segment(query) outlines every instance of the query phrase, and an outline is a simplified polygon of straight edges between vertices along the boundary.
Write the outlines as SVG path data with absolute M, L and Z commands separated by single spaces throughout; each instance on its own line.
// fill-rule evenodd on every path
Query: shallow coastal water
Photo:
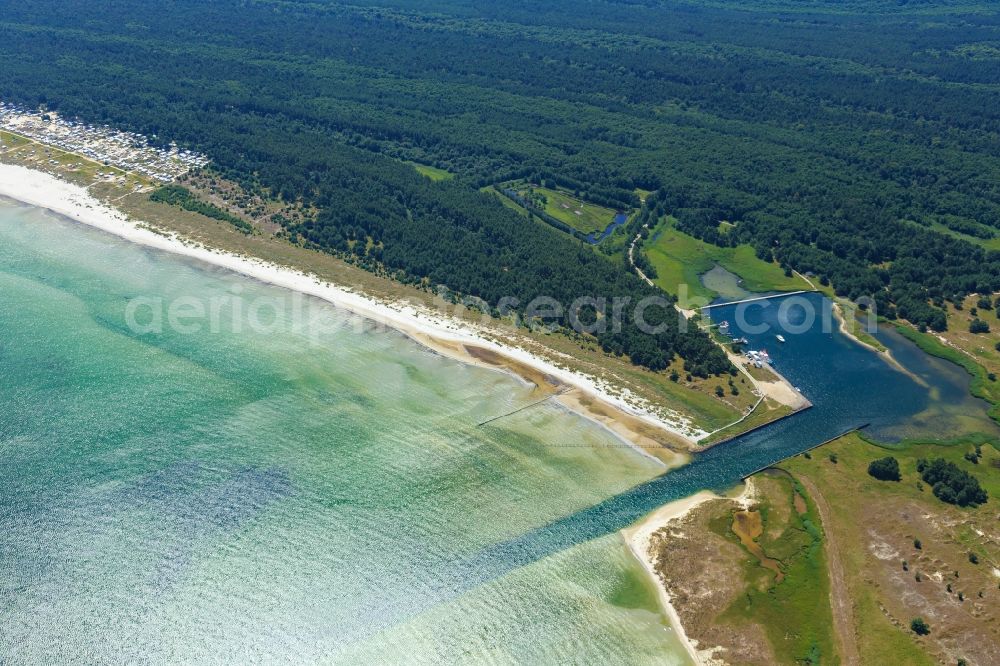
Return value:
M 726 490 L 756 471 L 863 425 L 868 436 L 888 443 L 905 438 L 951 439 L 965 434 L 985 433 L 998 438 L 1000 430 L 987 416 L 987 403 L 969 395 L 969 377 L 961 368 L 925 354 L 895 332 L 883 328 L 876 334 L 907 370 L 900 370 L 872 351 L 843 335 L 832 313 L 830 301 L 816 293 L 710 309 L 713 321 L 729 321 L 734 337 L 747 337 L 750 349 L 767 349 L 778 370 L 814 404 L 812 408 L 718 445 L 694 456 L 691 463 L 551 524 L 482 550 L 466 563 L 471 570 L 490 570 L 496 575 L 580 542 L 627 527 L 658 507 L 703 489 Z M 787 339 L 783 344 L 776 339 L 779 333 Z
M 718 294 L 720 299 L 727 301 L 734 301 L 757 295 L 744 288 L 740 278 L 717 263 L 713 268 L 698 277 L 703 286 Z
M 555 662 L 575 660 L 687 663 L 657 607 L 655 595 L 618 535 L 609 533 L 498 573 L 466 567 L 475 555 L 599 503 L 657 475 L 662 469 L 594 424 L 548 403 L 479 429 L 476 423 L 532 401 L 531 391 L 512 377 L 444 359 L 392 331 L 379 331 L 319 302 L 161 252 L 150 251 L 29 207 L 0 202 L 0 621 L 0 660 L 20 663 L 213 661 L 434 661 Z
M 687 663 L 647 582 L 616 533 L 663 504 L 705 488 L 725 489 L 756 469 L 867 422 L 871 435 L 888 440 L 919 433 L 940 436 L 993 429 L 981 402 L 968 396 L 965 372 L 924 354 L 888 331 L 879 334 L 910 373 L 903 373 L 839 333 L 829 316 L 829 302 L 814 294 L 799 301 L 810 307 L 753 306 L 741 324 L 730 307 L 716 310 L 757 348 L 767 347 L 779 368 L 817 407 L 702 453 L 685 467 L 659 477 L 660 467 L 584 419 L 548 403 L 480 428 L 477 423 L 532 401 L 530 390 L 511 377 L 441 358 L 392 331 L 381 331 L 319 302 L 161 252 L 150 251 L 31 208 L 0 203 L 0 615 L 0 655 L 12 661 L 274 661 L 434 661 Z M 164 324 L 168 304 L 180 305 L 174 326 Z M 805 324 L 809 307 L 821 316 Z

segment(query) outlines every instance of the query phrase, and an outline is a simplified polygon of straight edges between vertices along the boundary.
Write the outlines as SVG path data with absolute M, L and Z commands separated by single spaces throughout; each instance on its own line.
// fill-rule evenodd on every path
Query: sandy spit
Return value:
M 727 499 L 709 491 L 702 491 L 688 497 L 664 505 L 637 523 L 621 532 L 622 536 L 633 555 L 640 563 L 656 587 L 661 606 L 693 663 L 699 666 L 714 666 L 720 662 L 715 658 L 713 649 L 699 649 L 697 643 L 688 637 L 664 584 L 656 570 L 654 557 L 651 551 L 653 535 L 673 523 L 682 519 L 703 503 L 714 500 Z M 754 493 L 752 479 L 747 479 L 742 494 L 728 500 L 744 508 L 753 503 Z

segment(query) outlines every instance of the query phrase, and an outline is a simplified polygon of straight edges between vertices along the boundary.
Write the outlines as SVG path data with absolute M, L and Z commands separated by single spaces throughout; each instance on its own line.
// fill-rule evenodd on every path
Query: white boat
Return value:
M 778 342 L 782 343 L 786 342 L 785 338 L 781 335 L 779 334 L 775 336 Z

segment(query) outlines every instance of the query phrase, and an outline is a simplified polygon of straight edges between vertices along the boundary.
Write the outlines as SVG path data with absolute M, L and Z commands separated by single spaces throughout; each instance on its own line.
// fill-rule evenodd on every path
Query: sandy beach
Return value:
M 131 242 L 193 258 L 277 286 L 319 298 L 347 311 L 402 332 L 416 341 L 443 355 L 483 367 L 515 374 L 552 393 L 564 406 L 605 427 L 647 455 L 651 453 L 668 467 L 682 464 L 687 458 L 656 444 L 651 432 L 659 431 L 684 448 L 692 448 L 705 433 L 679 414 L 674 418 L 667 418 L 626 392 L 615 391 L 591 377 L 562 368 L 521 348 L 495 341 L 488 330 L 480 330 L 475 325 L 408 304 L 380 301 L 340 286 L 319 280 L 316 276 L 253 258 L 220 251 L 191 243 L 182 238 L 157 232 L 97 199 L 84 188 L 43 172 L 16 165 L 0 164 L 0 195 L 54 212 L 70 219 L 115 235 Z
M 708 666 L 710 655 L 699 650 L 695 642 L 687 636 L 678 614 L 671 602 L 670 596 L 656 571 L 653 559 L 650 553 L 652 536 L 673 521 L 682 518 L 695 508 L 707 501 L 719 499 L 718 495 L 708 491 L 702 491 L 694 495 L 665 505 L 648 515 L 645 519 L 622 532 L 622 536 L 633 555 L 640 563 L 656 587 L 658 597 L 662 608 L 692 661 L 699 666 Z
M 752 503 L 754 491 L 752 479 L 747 479 L 742 493 L 735 498 L 723 497 L 709 491 L 702 491 L 688 497 L 666 504 L 650 514 L 641 521 L 621 532 L 622 536 L 633 555 L 640 563 L 656 587 L 661 606 L 691 659 L 697 666 L 713 666 L 720 661 L 713 657 L 714 649 L 699 649 L 697 643 L 688 637 L 678 614 L 671 601 L 670 596 L 656 571 L 654 560 L 650 551 L 652 539 L 655 534 L 675 521 L 679 521 L 700 505 L 708 501 L 727 499 L 738 505 L 745 507 Z
M 566 408 L 605 428 L 633 448 L 670 469 L 685 464 L 706 432 L 691 425 L 680 413 L 675 420 L 666 419 L 631 396 L 580 373 L 570 371 L 523 349 L 496 340 L 495 332 L 409 303 L 381 300 L 320 279 L 313 275 L 247 256 L 216 250 L 150 227 L 92 196 L 86 189 L 46 173 L 16 165 L 0 164 L 0 196 L 41 208 L 137 244 L 189 257 L 257 280 L 312 296 L 380 325 L 391 327 L 435 352 L 480 367 L 505 372 L 533 385 Z M 712 665 L 711 650 L 700 650 L 686 635 L 668 594 L 655 571 L 649 552 L 652 535 L 672 521 L 681 518 L 705 501 L 719 498 L 706 490 L 660 508 L 638 524 L 622 532 L 626 543 L 657 586 L 659 601 L 689 655 L 696 664 Z M 676 444 L 676 451 L 661 444 L 666 439 Z M 790 402 L 794 396 L 781 396 Z

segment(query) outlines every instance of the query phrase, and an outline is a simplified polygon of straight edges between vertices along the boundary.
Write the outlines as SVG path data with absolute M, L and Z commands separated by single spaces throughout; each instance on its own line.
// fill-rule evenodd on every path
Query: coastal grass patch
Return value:
M 9 132 L 0 129 L 0 153 L 9 151 L 24 145 L 32 142 L 25 137 Z
M 252 234 L 256 232 L 255 227 L 247 221 L 211 203 L 200 200 L 188 188 L 175 184 L 169 184 L 160 187 L 150 194 L 150 200 L 179 207 L 199 214 L 212 219 L 228 223 L 244 234 Z
M 870 311 L 863 310 L 850 299 L 837 295 L 834 288 L 831 284 L 822 285 L 818 280 L 812 282 L 813 287 L 820 293 L 830 299 L 835 305 L 835 312 L 839 312 L 843 320 L 843 328 L 849 336 L 879 352 L 888 352 L 887 347 L 867 330 L 867 318 Z M 878 325 L 893 323 L 883 317 L 876 315 Z
M 875 504 L 890 497 L 902 497 L 927 503 L 933 507 L 946 507 L 921 480 L 917 470 L 917 460 L 942 458 L 976 477 L 990 496 L 987 504 L 977 508 L 955 509 L 972 515 L 987 506 L 1000 503 L 1000 451 L 995 440 L 982 435 L 972 435 L 945 441 L 926 441 L 919 439 L 911 439 L 893 443 L 882 443 L 868 439 L 862 431 L 851 433 L 812 451 L 809 458 L 800 455 L 781 463 L 780 467 L 794 474 L 806 474 L 824 482 L 824 495 L 834 506 L 840 502 L 857 503 L 850 498 L 856 494 L 864 497 L 867 502 Z M 889 455 L 898 460 L 902 478 L 901 482 L 884 482 L 871 477 L 867 471 L 871 461 Z M 971 462 L 966 456 L 975 452 L 978 445 L 982 458 L 976 463 Z M 828 466 L 830 454 L 836 455 L 837 463 Z
M 733 395 L 728 383 L 730 375 L 702 378 L 692 376 L 689 381 L 681 360 L 677 358 L 664 372 L 653 372 L 630 363 L 626 357 L 615 357 L 603 352 L 596 341 L 524 330 L 524 334 L 558 353 L 559 364 L 568 369 L 583 372 L 642 397 L 654 405 L 661 405 L 689 417 L 694 425 L 708 431 L 722 427 L 740 417 L 757 400 L 742 375 L 732 378 L 739 389 L 738 395 Z M 722 388 L 724 396 L 720 398 L 717 394 L 716 388 Z M 670 379 L 676 371 L 677 381 Z
M 924 441 L 920 439 L 912 439 L 890 444 L 881 443 L 867 439 L 862 431 L 854 435 L 874 451 L 887 452 L 898 459 L 905 480 L 906 473 L 910 471 L 915 491 L 906 493 L 913 498 L 923 497 L 930 488 L 919 488 L 920 482 L 916 469 L 918 460 L 941 458 L 976 477 L 991 499 L 987 503 L 1000 503 L 1000 442 L 986 435 L 975 434 L 944 441 Z M 899 494 L 898 490 L 884 484 L 877 484 L 868 489 L 894 490 L 894 494 Z M 975 463 L 969 459 L 978 453 L 978 459 Z
M 21 137 L 24 140 L 12 148 L 0 150 L 0 161 L 6 164 L 13 164 L 55 175 L 71 183 L 84 187 L 90 187 L 108 182 L 96 176 L 102 165 L 80 156 Z
M 795 410 L 787 405 L 782 404 L 770 398 L 765 397 L 754 411 L 743 420 L 717 431 L 698 443 L 702 446 L 708 446 L 715 445 L 793 414 Z M 753 400 L 757 400 L 756 395 Z
M 847 334 L 863 344 L 879 352 L 887 352 L 886 346 L 866 329 L 868 312 L 863 311 L 848 299 L 832 295 L 828 296 L 833 300 L 841 316 L 844 330 Z
M 669 293 L 688 298 L 679 304 L 686 308 L 694 298 L 707 304 L 720 295 L 702 284 L 701 276 L 717 265 L 721 266 L 742 279 L 742 287 L 750 292 L 792 291 L 811 289 L 810 285 L 803 279 L 795 275 L 787 276 L 778 264 L 763 261 L 757 257 L 752 247 L 745 245 L 729 248 L 719 247 L 694 238 L 676 229 L 676 220 L 669 216 L 654 229 L 649 241 L 644 244 L 643 249 L 656 270 L 658 276 L 653 282 Z
M 830 510 L 824 527 L 829 539 L 835 539 L 853 611 L 854 631 L 862 663 L 937 664 L 942 651 L 933 648 L 939 636 L 960 630 L 971 648 L 980 642 L 989 643 L 994 630 L 989 619 L 974 611 L 974 604 L 992 605 L 1000 602 L 1000 590 L 990 568 L 1000 562 L 1000 552 L 988 536 L 995 527 L 996 504 L 1000 497 L 1000 452 L 983 437 L 968 437 L 942 443 L 911 440 L 889 445 L 869 441 L 860 433 L 851 433 L 810 452 L 782 462 L 779 467 L 816 490 Z M 917 460 L 943 458 L 975 476 L 991 496 L 984 506 L 962 508 L 941 502 L 917 473 Z M 899 460 L 901 481 L 881 481 L 868 474 L 869 463 L 889 455 Z M 935 616 L 930 637 L 918 638 L 908 629 L 911 618 L 929 613 Z M 968 555 L 971 551 L 991 566 L 970 564 Z M 974 452 L 978 443 L 982 454 L 977 464 L 965 457 Z
M 824 535 L 816 507 L 800 484 L 788 475 L 764 474 L 754 478 L 759 493 L 756 506 L 747 511 L 735 510 L 725 521 L 714 521 L 712 529 L 744 548 L 748 557 L 742 561 L 745 590 L 717 620 L 736 623 L 758 624 L 763 627 L 778 663 L 820 664 L 835 662 L 836 654 L 831 628 L 833 620 L 829 602 L 830 597 L 829 580 L 823 544 Z
M 948 344 L 963 352 L 965 356 L 983 366 L 987 373 L 987 381 L 989 373 L 1000 376 L 1000 351 L 997 347 L 1000 342 L 1000 320 L 996 307 L 978 308 L 980 297 L 977 293 L 964 298 L 960 310 L 954 303 L 946 302 L 948 330 L 939 334 Z M 974 320 L 984 321 L 989 328 L 988 332 L 974 333 L 970 330 Z M 992 304 L 997 302 L 1000 297 L 996 294 L 982 296 Z M 998 382 L 992 382 L 996 387 Z

